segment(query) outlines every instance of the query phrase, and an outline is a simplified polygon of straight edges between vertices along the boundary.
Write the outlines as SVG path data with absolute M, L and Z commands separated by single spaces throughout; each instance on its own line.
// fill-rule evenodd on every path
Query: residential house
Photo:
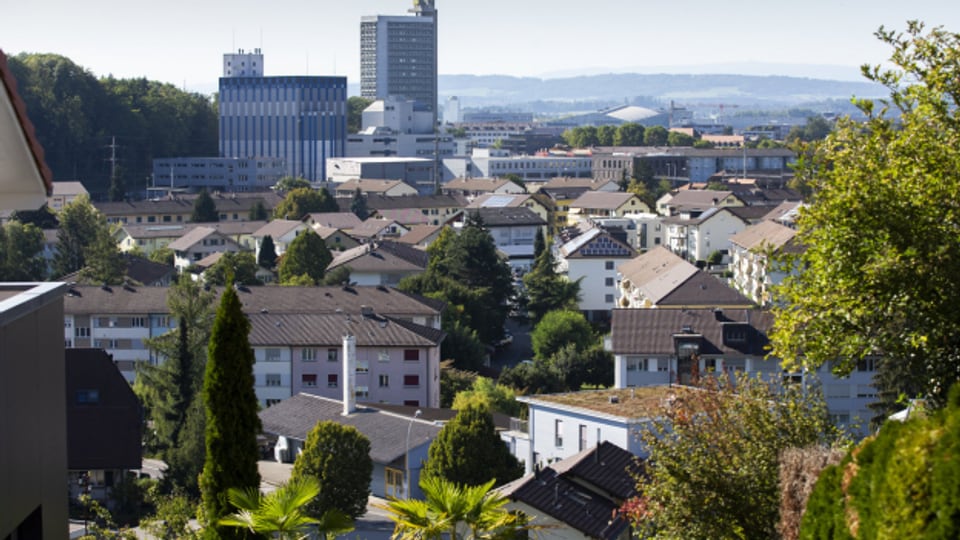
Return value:
M 562 245 L 558 249 L 558 271 L 564 272 L 571 281 L 579 281 L 580 285 L 579 308 L 590 321 L 602 321 L 609 320 L 610 311 L 617 306 L 618 274 L 616 268 L 637 256 L 635 250 L 622 240 L 617 239 L 604 229 L 596 227 L 590 229 Z
M 409 232 L 396 239 L 396 242 L 424 249 L 430 245 L 439 235 L 445 226 L 425 225 L 416 225 L 411 227 Z
M 581 188 L 590 191 L 613 192 L 620 191 L 620 187 L 617 181 L 590 177 L 569 177 L 564 176 L 551 178 L 540 184 L 532 184 L 537 189 Z
M 447 182 L 443 186 L 443 192 L 452 195 L 459 195 L 470 201 L 482 195 L 497 195 L 520 194 L 525 193 L 525 188 L 521 185 L 507 178 L 457 178 Z
M 197 262 L 214 253 L 244 251 L 243 247 L 231 238 L 218 232 L 214 227 L 198 226 L 180 238 L 170 243 L 168 247 L 174 251 L 174 265 L 180 273 L 192 264 Z
M 179 194 L 166 197 L 135 201 L 109 202 L 95 202 L 94 206 L 104 215 L 109 223 L 136 224 L 170 224 L 189 223 L 192 215 L 195 200 L 198 195 L 186 194 Z M 262 203 L 269 214 L 283 198 L 272 192 L 232 192 L 227 194 L 211 193 L 221 222 L 234 221 L 249 221 L 250 212 L 257 203 Z
M 372 213 L 378 213 L 385 210 L 414 210 L 429 218 L 429 224 L 438 225 L 449 223 L 453 220 L 458 218 L 468 203 L 463 197 L 452 195 L 427 195 L 392 197 L 371 194 L 367 198 L 367 208 Z M 346 199 L 337 199 L 341 211 L 346 212 L 350 210 L 350 201 Z
M 340 183 L 358 179 L 398 179 L 415 188 L 419 193 L 424 194 L 434 192 L 436 173 L 436 163 L 434 159 L 418 157 L 399 157 L 395 156 L 383 157 L 344 157 L 326 158 L 326 180 L 331 182 Z
M 354 239 L 362 243 L 366 243 L 389 238 L 397 238 L 409 232 L 409 228 L 402 225 L 394 220 L 384 219 L 373 217 L 366 220 L 359 225 L 347 231 Z
M 117 241 L 120 251 L 127 252 L 136 250 L 147 256 L 167 246 L 171 243 L 194 229 L 197 225 L 181 223 L 162 225 L 158 224 L 144 225 L 121 224 L 115 229 L 113 236 Z
M 101 347 L 110 354 L 121 373 L 132 383 L 138 362 L 158 363 L 163 360 L 146 349 L 143 340 L 166 333 L 178 324 L 167 306 L 168 287 L 104 287 L 75 285 L 69 289 L 64 299 L 63 339 L 67 347 Z M 439 330 L 441 312 L 446 306 L 441 302 L 383 287 L 241 287 L 237 288 L 245 312 L 249 315 L 264 312 L 276 314 L 347 313 L 359 317 L 363 306 L 371 306 L 379 314 Z
M 360 313 L 255 313 L 248 315 L 251 323 L 250 342 L 256 357 L 254 368 L 257 395 L 261 405 L 267 407 L 302 391 L 335 399 L 341 396 L 348 384 L 353 387 L 357 400 L 418 406 L 439 407 L 439 385 L 440 343 L 446 334 L 441 330 L 375 313 L 372 307 L 363 306 Z M 355 336 L 355 356 L 349 382 L 344 371 L 346 358 L 341 347 L 343 336 Z
M 431 422 L 379 410 L 371 406 L 357 406 L 350 399 L 345 402 L 309 394 L 297 394 L 259 412 L 263 433 L 277 437 L 278 461 L 292 461 L 302 448 L 310 431 L 320 421 L 331 421 L 342 425 L 354 427 L 370 440 L 370 457 L 373 463 L 373 471 L 370 486 L 371 495 L 378 497 L 416 498 L 424 496 L 419 488 L 420 473 L 427 458 L 429 446 L 442 428 Z M 411 478 L 406 481 L 406 470 Z
M 552 229 L 549 234 L 554 235 L 560 234 L 563 228 L 566 227 L 569 221 L 569 211 L 572 203 L 589 189 L 585 187 L 571 186 L 573 187 L 543 187 L 536 191 L 535 196 L 546 206 L 551 209 L 552 214 L 552 218 L 549 222 Z
M 80 478 L 84 478 L 88 495 L 102 503 L 110 498 L 113 487 L 121 482 L 130 471 L 140 469 L 142 458 L 142 412 L 139 400 L 108 354 L 101 349 L 72 349 L 65 350 L 66 362 L 67 460 L 69 474 L 67 483 L 71 498 L 80 497 Z
M 534 261 L 534 243 L 538 229 L 542 233 L 546 233 L 547 222 L 527 207 L 502 207 L 500 208 L 480 208 L 471 210 L 470 213 L 479 217 L 492 236 L 498 250 L 507 255 L 510 266 L 517 269 L 529 269 Z
M 701 212 L 709 208 L 715 207 L 744 206 L 744 202 L 732 191 L 699 190 L 689 189 L 682 189 L 672 192 L 668 192 L 659 198 L 656 203 L 656 212 L 664 216 L 674 216 L 680 213 L 685 208 L 699 209 Z
M 314 228 L 321 227 L 344 230 L 348 230 L 358 226 L 364 221 L 348 210 L 341 212 L 319 213 L 309 213 L 302 220 Z
M 662 223 L 664 230 L 664 245 L 678 255 L 692 261 L 705 261 L 715 252 L 728 253 L 730 249 L 730 238 L 747 227 L 747 223 L 727 209 L 718 207 L 700 208 L 685 207 L 679 214 L 663 218 Z
M 833 376 L 829 364 L 810 372 L 784 372 L 779 360 L 767 358 L 768 336 L 773 324 L 773 316 L 769 311 L 754 309 L 693 308 L 689 309 L 651 310 L 619 309 L 613 312 L 609 350 L 613 353 L 615 361 L 615 387 L 620 388 L 667 384 L 673 382 L 687 383 L 713 373 L 735 374 L 740 372 L 768 377 L 778 377 L 809 384 L 821 384 L 828 409 L 837 423 L 845 425 L 858 424 L 861 429 L 872 414 L 867 405 L 877 398 L 872 382 L 876 372 L 873 358 L 861 362 L 853 373 L 843 379 Z
M 506 506 L 509 511 L 519 511 L 532 518 L 530 524 L 539 528 L 537 536 L 545 539 L 608 540 L 627 540 L 632 537 L 629 519 L 618 510 L 629 499 L 638 495 L 637 480 L 644 469 L 636 456 L 609 442 L 604 441 L 567 458 L 563 459 L 498 488 L 496 492 L 510 500 Z
M 306 231 L 312 231 L 311 226 L 303 221 L 297 220 L 275 219 L 265 224 L 252 235 L 255 240 L 255 255 L 259 261 L 260 251 L 265 237 L 270 236 L 274 246 L 274 251 L 278 257 L 284 254 L 291 242 L 300 234 Z
M 677 308 L 700 307 L 734 307 L 745 308 L 753 306 L 753 302 L 715 277 L 691 264 L 663 247 L 657 247 L 617 267 L 619 278 L 619 308 Z
M 60 320 L 63 314 L 63 293 L 66 287 L 63 283 L 0 283 L 0 397 L 0 479 L 0 538 L 65 539 L 68 516 L 65 483 L 67 462 L 64 350 L 60 335 Z M 4 53 L 0 49 L 0 211 L 38 210 L 53 193 L 52 173 L 45 163 L 42 150 Z
M 545 204 L 543 199 L 530 194 L 485 194 L 478 196 L 467 205 L 467 210 L 478 208 L 510 208 L 525 207 L 530 209 L 548 223 L 552 223 L 552 205 Z
M 360 285 L 380 285 L 395 286 L 405 277 L 422 273 L 427 269 L 428 256 L 425 251 L 399 242 L 385 240 L 363 244 L 338 254 L 327 267 L 327 273 L 344 266 L 350 269 L 350 282 Z
M 770 220 L 766 220 L 748 227 L 739 233 L 731 237 L 731 262 L 730 267 L 733 273 L 733 284 L 735 288 L 758 304 L 768 308 L 773 302 L 771 288 L 783 281 L 787 274 L 782 268 L 778 268 L 770 258 L 779 253 L 798 253 L 802 250 L 794 240 L 796 234 L 795 230 Z
M 373 216 L 381 219 L 392 220 L 408 228 L 418 225 L 427 225 L 433 222 L 430 216 L 424 214 L 421 210 L 409 208 L 403 208 L 399 209 L 382 209 L 374 211 Z
M 417 195 L 418 192 L 416 188 L 400 180 L 358 179 L 353 179 L 336 185 L 334 193 L 335 197 L 352 199 L 355 195 L 358 188 L 365 195 L 375 194 L 382 196 L 387 196 L 391 197 Z
M 636 194 L 628 192 L 605 192 L 587 191 L 570 203 L 567 219 L 567 225 L 571 226 L 586 218 L 598 218 L 621 217 L 626 214 L 649 213 L 651 209 Z
M 81 195 L 85 195 L 89 197 L 89 193 L 80 181 L 54 181 L 52 193 L 47 199 L 47 206 L 55 212 L 59 212 L 67 204 L 72 202 Z
M 359 246 L 359 242 L 342 229 L 322 226 L 323 225 L 315 225 L 313 228 L 314 232 L 322 238 L 330 251 L 334 253 L 339 252 Z

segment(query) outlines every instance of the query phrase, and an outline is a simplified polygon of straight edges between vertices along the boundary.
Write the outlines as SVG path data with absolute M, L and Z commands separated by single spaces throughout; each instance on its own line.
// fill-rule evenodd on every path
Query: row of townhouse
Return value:
M 365 401 L 432 406 L 439 404 L 439 348 L 445 334 L 440 330 L 443 303 L 381 286 L 327 287 L 238 287 L 238 294 L 252 326 L 250 340 L 257 360 L 255 368 L 257 396 L 263 407 L 302 391 L 337 398 L 342 359 L 335 353 L 344 335 L 357 335 L 357 357 L 367 362 L 357 366 L 358 393 Z M 178 325 L 167 306 L 168 287 L 103 287 L 74 285 L 64 297 L 64 343 L 67 348 L 101 348 L 111 354 L 120 371 L 128 381 L 134 381 L 138 363 L 158 364 L 163 361 L 146 348 L 145 340 L 164 334 Z

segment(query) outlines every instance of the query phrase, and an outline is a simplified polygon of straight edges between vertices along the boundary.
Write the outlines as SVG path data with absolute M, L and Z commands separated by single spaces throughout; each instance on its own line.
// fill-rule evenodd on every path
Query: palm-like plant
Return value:
M 228 492 L 229 502 L 239 510 L 219 520 L 220 525 L 244 528 L 256 533 L 284 540 L 301 540 L 307 537 L 307 531 L 314 527 L 320 530 L 327 538 L 353 530 L 354 525 L 350 518 L 337 510 L 329 510 L 318 520 L 307 515 L 303 508 L 320 493 L 320 487 L 318 481 L 310 476 L 290 481 L 269 494 L 264 495 L 256 488 L 237 489 L 232 487 Z
M 523 517 L 509 512 L 504 507 L 508 500 L 500 494 L 490 492 L 495 480 L 476 486 L 462 486 L 441 477 L 427 476 L 421 478 L 420 485 L 426 500 L 406 499 L 392 499 L 383 508 L 390 513 L 390 518 L 395 524 L 392 540 L 438 540 L 446 533 L 451 540 L 471 540 L 504 538 L 527 527 Z

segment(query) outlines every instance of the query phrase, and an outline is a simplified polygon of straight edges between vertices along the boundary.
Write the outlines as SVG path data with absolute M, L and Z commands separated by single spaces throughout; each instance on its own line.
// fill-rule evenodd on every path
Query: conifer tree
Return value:
M 191 217 L 191 221 L 195 223 L 208 222 L 219 222 L 219 215 L 215 203 L 209 194 L 205 189 L 200 192 L 194 203 L 193 211 Z
M 260 267 L 268 269 L 273 269 L 276 265 L 277 254 L 274 242 L 271 235 L 266 235 L 263 239 L 258 256 L 257 262 Z
M 496 485 L 502 485 L 521 476 L 523 471 L 522 467 L 497 435 L 489 408 L 484 403 L 472 402 L 463 409 L 449 422 L 442 429 L 428 450 L 428 460 L 423 471 L 423 475 L 441 477 L 461 485 L 476 486 L 494 480 Z
M 355 191 L 353 200 L 351 204 L 351 212 L 355 214 L 360 220 L 366 220 L 369 216 L 369 211 L 367 205 L 366 195 L 358 187 Z
M 221 518 L 231 513 L 232 508 L 227 497 L 228 488 L 242 489 L 259 485 L 257 436 L 261 427 L 257 413 L 258 401 L 255 393 L 253 369 L 255 358 L 248 339 L 250 324 L 243 312 L 240 301 L 233 287 L 227 287 L 223 293 L 211 334 L 204 381 L 203 396 L 206 408 L 206 459 L 200 481 L 205 521 L 211 538 L 240 538 L 237 530 L 217 525 Z

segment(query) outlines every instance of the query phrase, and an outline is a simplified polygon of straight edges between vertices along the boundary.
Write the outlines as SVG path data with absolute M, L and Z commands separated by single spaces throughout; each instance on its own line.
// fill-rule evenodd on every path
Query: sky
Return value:
M 654 73 L 729 73 L 787 75 L 858 80 L 858 65 L 883 63 L 891 51 L 873 35 L 880 26 L 903 31 L 909 19 L 960 33 L 960 4 L 955 0 L 808 0 L 804 2 L 777 0 L 595 0 L 577 3 L 567 0 L 437 0 L 440 74 L 496 74 L 550 78 L 580 74 L 623 72 Z M 0 32 L 0 49 L 9 55 L 27 52 L 63 54 L 97 76 L 140 77 L 167 82 L 190 91 L 208 93 L 215 91 L 222 71 L 222 54 L 240 49 L 262 48 L 266 75 L 342 75 L 352 84 L 359 82 L 359 27 L 361 15 L 403 15 L 413 4 L 412 0 L 231 0 L 83 0 L 0 0 L 3 28 Z

